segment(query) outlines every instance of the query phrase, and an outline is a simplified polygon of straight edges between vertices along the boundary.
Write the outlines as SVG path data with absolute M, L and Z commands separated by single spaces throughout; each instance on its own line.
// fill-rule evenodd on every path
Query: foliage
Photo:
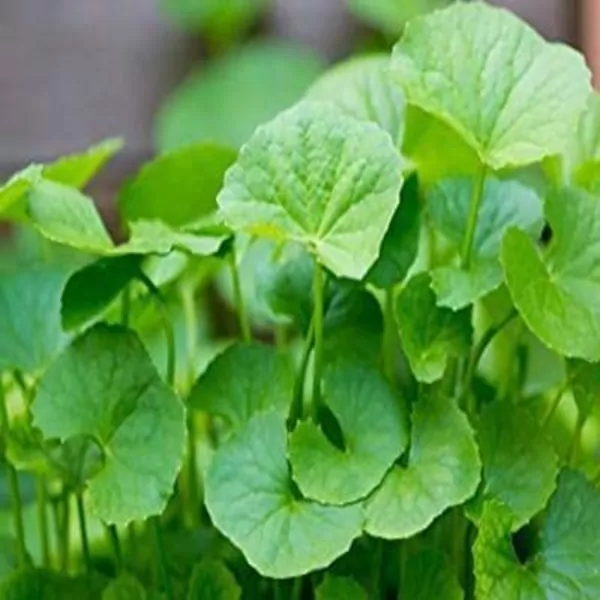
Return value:
M 583 60 L 574 50 L 546 42 L 506 10 L 465 2 L 410 21 L 392 54 L 354 59 L 326 73 L 300 98 L 319 66 L 283 49 L 277 59 L 262 46 L 239 72 L 232 54 L 185 101 L 206 101 L 206 122 L 166 110 L 162 127 L 164 153 L 148 162 L 119 192 L 117 207 L 127 239 L 116 243 L 83 187 L 119 147 L 113 140 L 51 164 L 26 167 L 0 188 L 0 214 L 21 232 L 0 263 L 0 598 L 180 599 L 347 598 L 594 600 L 600 596 L 599 392 L 600 388 L 600 247 L 598 107 Z M 297 81 L 284 90 L 248 87 L 279 70 Z M 228 279 L 233 313 L 223 310 L 212 282 Z

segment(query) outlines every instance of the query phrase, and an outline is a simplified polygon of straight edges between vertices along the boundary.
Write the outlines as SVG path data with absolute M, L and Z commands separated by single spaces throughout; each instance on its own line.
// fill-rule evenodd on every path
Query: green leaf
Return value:
M 104 452 L 104 467 L 88 483 L 91 502 L 96 514 L 106 522 L 120 525 L 163 512 L 182 461 L 185 443 L 185 414 L 181 402 L 159 377 L 149 357 L 135 334 L 121 327 L 99 324 L 75 340 L 48 369 L 41 380 L 32 408 L 35 425 L 40 428 L 46 438 L 65 440 L 79 436 L 91 436 Z
M 432 224 L 446 239 L 454 250 L 454 255 L 448 263 L 435 268 L 432 273 L 433 286 L 438 298 L 438 304 L 457 310 L 469 305 L 500 286 L 503 280 L 502 268 L 499 259 L 502 239 L 508 227 L 516 227 L 527 233 L 532 240 L 537 240 L 542 230 L 544 222 L 542 201 L 535 192 L 516 181 L 504 180 L 488 177 L 485 181 L 478 215 L 469 267 L 465 269 L 460 267 L 460 254 L 468 224 L 470 206 L 475 180 L 466 178 L 445 179 L 433 187 L 427 196 L 427 205 Z
M 402 181 L 402 161 L 389 136 L 374 124 L 360 122 L 341 113 L 330 105 L 319 103 L 303 103 L 283 113 L 270 123 L 258 129 L 241 151 L 238 161 L 228 172 L 218 202 L 225 220 L 234 230 L 282 241 L 295 241 L 302 244 L 336 275 L 360 280 L 376 260 L 382 240 L 398 205 Z
M 329 70 L 309 89 L 307 96 L 309 100 L 329 102 L 334 104 L 347 114 L 355 118 L 376 123 L 389 134 L 400 148 L 404 131 L 404 97 L 400 87 L 389 75 L 389 56 L 384 53 L 365 57 L 353 58 Z
M 436 305 L 436 297 L 430 286 L 430 276 L 422 273 L 412 278 L 401 291 L 396 304 L 396 316 L 402 345 L 415 376 L 420 382 L 431 383 L 442 377 L 449 357 L 467 355 L 471 343 L 472 331 L 468 309 L 457 312 Z
M 242 591 L 231 571 L 221 561 L 206 560 L 195 566 L 190 583 L 190 588 L 187 596 L 188 600 L 240 600 Z
M 215 60 L 190 75 L 188 79 L 167 101 L 160 111 L 156 132 L 158 146 L 162 151 L 205 140 L 212 140 L 237 147 L 241 146 L 251 135 L 257 126 L 272 119 L 276 114 L 292 105 L 301 98 L 307 88 L 321 72 L 323 68 L 322 62 L 310 49 L 297 45 L 279 41 L 246 43 L 242 48 Z
M 136 255 L 125 255 L 117 257 L 101 258 L 73 274 L 69 279 L 62 294 L 61 305 L 62 326 L 67 330 L 76 329 L 103 312 L 118 296 L 125 287 L 139 275 L 141 257 Z
M 91 199 L 73 188 L 48 181 L 42 181 L 33 185 L 27 197 L 27 214 L 37 229 L 49 240 L 87 252 L 102 254 L 110 251 L 114 245 Z
M 317 587 L 315 592 L 316 600 L 368 600 L 367 592 L 354 580 L 348 577 L 337 576 L 326 574 L 322 583 Z
M 16 541 L 11 538 L 4 535 L 0 535 L 0 587 L 2 581 L 9 577 L 18 567 L 19 557 L 17 545 Z
M 210 465 L 206 481 L 206 506 L 215 526 L 241 550 L 249 564 L 265 577 L 278 578 L 296 577 L 317 569 L 324 568 L 348 550 L 353 540 L 360 535 L 364 512 L 358 504 L 341 507 L 327 506 L 298 498 L 294 491 L 286 458 L 287 435 L 284 418 L 273 411 L 256 415 L 235 435 L 219 448 Z
M 293 366 L 287 355 L 279 352 L 272 347 L 256 343 L 249 344 L 237 343 L 227 349 L 213 360 L 204 374 L 199 377 L 190 394 L 189 404 L 195 408 L 223 418 L 232 429 L 238 429 L 259 412 L 273 409 L 283 416 L 287 414 L 292 399 L 294 386 L 294 373 Z
M 437 390 L 429 389 L 414 405 L 412 419 L 411 446 L 406 467 L 397 466 L 387 475 L 382 484 L 366 502 L 366 530 L 370 535 L 387 539 L 406 539 L 425 529 L 448 508 L 464 503 L 476 492 L 480 479 L 481 465 L 473 432 L 466 417 L 451 399 Z
M 43 369 L 67 342 L 67 337 L 62 330 L 60 320 L 60 298 L 69 274 L 68 270 L 60 267 L 41 265 L 0 274 L 0 362 L 0 371 L 17 369 L 26 373 L 35 373 Z
M 400 205 L 394 215 L 381 245 L 380 255 L 367 275 L 367 281 L 380 288 L 388 288 L 403 282 L 415 260 L 418 252 L 421 226 L 420 219 L 419 187 L 417 178 L 413 176 L 407 180 L 402 190 Z
M 23 211 L 22 201 L 33 183 L 41 180 L 43 169 L 41 165 L 33 164 L 16 173 L 5 183 L 0 188 L 0 215 L 2 215 L 3 219 L 20 216 Z
M 579 472 L 565 471 L 560 476 L 557 490 L 550 503 L 540 532 L 538 553 L 522 564 L 517 557 L 512 544 L 511 533 L 512 516 L 507 508 L 496 502 L 485 505 L 479 534 L 474 546 L 474 554 L 476 581 L 476 596 L 488 600 L 517 600 L 525 598 L 533 600 L 561 599 L 568 600 L 595 600 L 600 593 L 600 572 L 597 567 L 600 554 L 600 523 L 597 518 L 600 511 L 600 494 Z
M 480 2 L 460 3 L 412 21 L 394 50 L 392 65 L 393 71 L 403 87 L 408 103 L 415 105 L 450 125 L 476 150 L 482 163 L 494 169 L 530 164 L 562 151 L 584 109 L 591 90 L 589 72 L 582 56 L 566 46 L 548 43 L 532 29 L 512 13 Z
M 116 579 L 110 582 L 103 592 L 102 595 L 102 600 L 147 600 L 147 594 L 143 586 L 138 582 L 136 578 L 126 573 L 121 575 Z
M 472 504 L 470 512 L 478 519 L 484 501 L 496 500 L 504 504 L 511 512 L 513 517 L 512 530 L 516 531 L 545 507 L 555 488 L 555 481 L 558 474 L 558 461 L 550 441 L 533 415 L 525 408 L 498 400 L 484 407 L 481 413 L 478 431 L 478 438 L 483 467 L 483 485 L 478 496 Z
M 504 239 L 501 257 L 508 287 L 515 305 L 527 325 L 537 337 L 551 349 L 565 356 L 585 359 L 593 362 L 600 360 L 600 314 L 598 304 L 595 299 L 600 291 L 600 275 L 598 247 L 600 240 L 600 204 L 596 198 L 583 191 L 572 188 L 551 192 L 546 200 L 545 213 L 553 233 L 552 243 L 547 253 L 542 257 L 538 252 L 535 245 L 525 233 L 514 229 L 509 230 Z
M 163 155 L 146 164 L 132 180 L 121 191 L 118 201 L 121 214 L 128 221 L 147 220 L 159 220 L 175 228 L 195 222 L 214 214 L 217 210 L 216 197 L 222 186 L 225 172 L 236 159 L 237 152 L 229 147 L 211 143 L 203 143 L 182 148 Z
M 599 402 L 600 394 L 600 366 L 580 360 L 569 360 L 567 363 L 567 372 L 570 385 L 581 418 L 585 420 L 591 416 Z
M 464 593 L 458 581 L 457 575 L 443 553 L 436 550 L 426 550 L 417 554 L 409 555 L 403 572 L 405 576 L 401 584 L 401 595 L 409 600 L 464 600 Z
M 407 419 L 404 410 L 383 377 L 374 369 L 350 363 L 330 367 L 325 374 L 323 384 L 324 401 L 338 421 L 343 436 L 344 450 L 334 446 L 327 438 L 323 430 L 312 422 L 301 422 L 290 436 L 289 455 L 293 477 L 303 495 L 321 503 L 338 505 L 349 504 L 367 496 L 381 481 L 396 459 L 400 457 L 408 442 Z

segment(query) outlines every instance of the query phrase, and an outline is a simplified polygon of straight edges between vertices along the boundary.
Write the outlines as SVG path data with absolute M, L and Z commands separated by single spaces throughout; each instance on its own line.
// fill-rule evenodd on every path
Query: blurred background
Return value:
M 389 48 L 401 32 L 405 20 L 414 14 L 447 4 L 451 0 L 129 0 L 117 3 L 86 0 L 0 0 L 0 180 L 28 163 L 80 150 L 105 137 L 123 136 L 126 148 L 91 189 L 110 221 L 112 211 L 106 209 L 117 184 L 153 153 L 199 139 L 211 138 L 239 146 L 257 124 L 295 101 L 326 65 L 354 53 Z M 598 0 L 497 0 L 492 3 L 505 6 L 524 17 L 547 38 L 565 41 L 586 51 L 591 66 L 596 66 L 595 23 L 600 23 Z

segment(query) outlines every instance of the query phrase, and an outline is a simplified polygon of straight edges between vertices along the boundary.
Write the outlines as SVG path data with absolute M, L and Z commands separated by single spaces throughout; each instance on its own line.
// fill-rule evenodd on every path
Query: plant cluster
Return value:
M 0 545 L 0 598 L 206 599 L 271 598 L 446 600 L 594 600 L 600 596 L 599 391 L 600 387 L 600 105 L 582 56 L 566 46 L 547 43 L 511 13 L 478 2 L 455 5 L 411 21 L 391 54 L 356 58 L 325 73 L 298 103 L 257 129 L 239 151 L 216 143 L 203 142 L 162 154 L 144 167 L 119 193 L 118 210 L 129 237 L 115 244 L 83 187 L 120 147 L 112 140 L 51 164 L 29 166 L 0 187 L 0 215 L 25 227 L 0 276 L 1 445 L 13 507 L 11 532 Z M 227 277 L 240 339 L 211 339 L 211 283 Z

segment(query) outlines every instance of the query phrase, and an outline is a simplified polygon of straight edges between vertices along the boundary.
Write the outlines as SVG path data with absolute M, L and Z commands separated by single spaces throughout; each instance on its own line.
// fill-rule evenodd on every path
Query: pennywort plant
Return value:
M 20 223 L 20 251 L 12 250 L 0 280 L 1 441 L 12 515 L 0 551 L 0 598 L 271 598 L 453 600 L 594 600 L 600 596 L 600 517 L 598 407 L 600 384 L 599 244 L 600 106 L 582 57 L 567 47 L 547 43 L 510 13 L 473 1 L 411 20 L 392 54 L 353 59 L 323 75 L 300 102 L 258 128 L 238 151 L 207 141 L 157 156 L 124 186 L 117 201 L 127 240 L 115 244 L 83 187 L 119 147 L 113 140 L 49 165 L 31 165 L 0 188 L 2 216 Z M 214 307 L 214 281 L 228 280 L 236 327 L 227 327 L 229 306 Z M 258 246 L 261 263 L 243 261 Z

